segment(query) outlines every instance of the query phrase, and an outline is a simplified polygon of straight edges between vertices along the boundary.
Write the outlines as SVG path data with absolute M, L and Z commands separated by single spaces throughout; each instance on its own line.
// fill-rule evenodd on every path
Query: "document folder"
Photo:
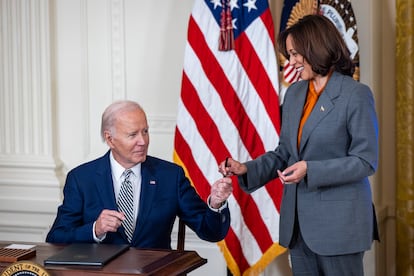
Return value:
M 85 243 L 83 244 L 71 244 L 64 248 L 59 252 L 55 254 L 44 260 L 44 265 L 74 265 L 97 266 L 103 266 L 113 259 L 129 249 L 129 245 L 125 244 L 89 244 Z

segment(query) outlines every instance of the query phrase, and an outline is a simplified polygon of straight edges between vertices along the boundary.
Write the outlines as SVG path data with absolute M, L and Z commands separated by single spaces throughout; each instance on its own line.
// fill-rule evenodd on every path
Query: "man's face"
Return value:
M 145 113 L 141 110 L 136 110 L 132 111 L 125 111 L 120 113 L 115 123 L 113 133 L 106 131 L 105 134 L 105 138 L 112 151 L 114 158 L 125 168 L 129 168 L 146 160 L 149 142 L 149 135 L 148 126 Z

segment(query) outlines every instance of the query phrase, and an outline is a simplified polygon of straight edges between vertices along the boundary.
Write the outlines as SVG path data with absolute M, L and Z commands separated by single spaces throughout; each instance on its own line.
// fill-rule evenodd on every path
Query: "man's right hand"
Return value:
M 125 220 L 125 215 L 121 212 L 117 212 L 119 211 L 105 209 L 101 213 L 96 221 L 95 228 L 95 234 L 98 238 L 102 237 L 108 232 L 116 232 L 117 230 L 121 225 L 123 220 Z

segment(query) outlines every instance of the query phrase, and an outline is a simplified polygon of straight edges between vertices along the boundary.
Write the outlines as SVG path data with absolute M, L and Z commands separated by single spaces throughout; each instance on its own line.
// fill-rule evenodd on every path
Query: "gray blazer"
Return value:
M 378 147 L 378 127 L 373 96 L 369 87 L 334 71 L 303 128 L 300 149 L 297 149 L 297 140 L 298 128 L 307 94 L 308 81 L 300 81 L 291 85 L 286 93 L 282 116 L 282 126 L 279 144 L 275 150 L 266 153 L 256 159 L 245 163 L 248 169 L 247 174 L 239 176 L 239 184 L 244 191 L 251 193 L 277 177 L 277 169 L 281 170 L 301 160 L 307 161 L 307 175 L 299 184 L 284 184 L 280 215 L 279 243 L 288 248 L 293 235 L 296 207 L 301 233 L 304 240 L 310 249 L 319 255 L 341 255 L 369 250 L 376 233 L 377 227 L 373 208 L 370 184 L 368 178 L 377 169 Z

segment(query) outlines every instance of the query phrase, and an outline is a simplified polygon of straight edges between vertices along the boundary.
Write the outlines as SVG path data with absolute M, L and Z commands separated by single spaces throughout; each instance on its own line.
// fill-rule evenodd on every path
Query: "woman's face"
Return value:
M 288 35 L 286 39 L 286 47 L 287 51 L 289 54 L 289 64 L 295 68 L 299 74 L 301 79 L 304 80 L 309 80 L 314 78 L 315 74 L 312 70 L 311 66 L 310 65 L 301 54 L 300 54 L 294 49 L 293 42 L 291 35 Z

